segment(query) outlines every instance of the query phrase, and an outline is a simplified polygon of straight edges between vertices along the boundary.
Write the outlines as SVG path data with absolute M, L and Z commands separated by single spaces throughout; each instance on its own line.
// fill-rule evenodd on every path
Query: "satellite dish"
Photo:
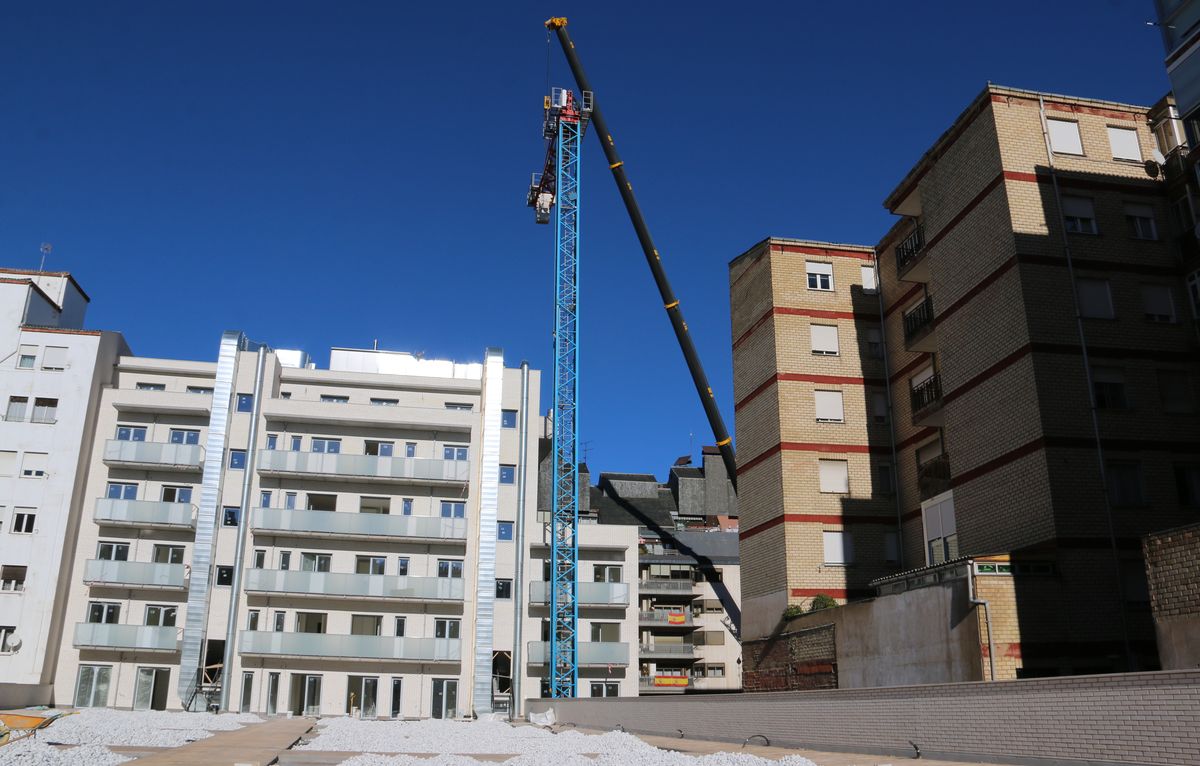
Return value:
M 8 643 L 12 650 L 15 651 L 19 650 L 22 644 L 22 639 L 17 635 L 13 634 L 9 636 Z
M 1145 161 L 1144 165 L 1144 169 L 1147 175 L 1151 178 L 1156 178 L 1160 175 L 1161 169 L 1160 163 L 1153 159 Z

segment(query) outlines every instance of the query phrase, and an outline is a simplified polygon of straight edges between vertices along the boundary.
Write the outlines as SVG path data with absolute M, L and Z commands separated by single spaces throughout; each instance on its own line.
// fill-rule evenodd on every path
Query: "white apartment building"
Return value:
M 80 512 L 79 502 L 87 468 L 82 445 L 91 443 L 98 388 L 118 354 L 129 353 L 120 334 L 81 329 L 89 298 L 68 273 L 0 269 L 0 538 L 0 708 L 45 703 L 49 698 L 63 626 L 57 595 L 66 590 Z
M 538 371 L 505 367 L 501 351 L 489 348 L 482 364 L 459 364 L 382 351 L 333 349 L 328 369 L 314 369 L 303 353 L 256 347 L 238 333 L 226 333 L 215 364 L 122 356 L 99 399 L 96 434 L 87 457 L 86 506 L 65 605 L 65 633 L 54 691 L 56 704 L 149 709 L 201 708 L 210 703 L 250 712 L 391 717 L 453 717 L 509 704 L 510 695 L 537 696 L 545 670 L 545 532 L 536 510 Z M 581 531 L 581 573 L 603 562 L 605 582 L 581 584 L 581 636 L 581 693 L 635 695 L 636 595 L 629 581 L 636 569 L 636 531 Z

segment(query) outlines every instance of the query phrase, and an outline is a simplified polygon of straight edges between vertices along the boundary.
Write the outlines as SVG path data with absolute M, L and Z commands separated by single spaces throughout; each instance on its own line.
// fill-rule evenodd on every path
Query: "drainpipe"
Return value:
M 983 607 L 986 628 L 988 636 L 989 658 L 989 681 L 996 681 L 995 668 L 995 649 L 992 624 L 990 617 L 990 606 L 988 600 L 976 598 L 975 587 L 975 560 L 967 560 L 968 570 L 967 576 L 968 586 L 968 599 L 970 604 Z
M 513 587 L 513 602 L 514 608 L 513 649 L 511 657 L 511 701 L 509 715 L 510 721 L 521 716 L 521 690 L 523 673 L 522 654 L 523 619 L 526 610 L 524 600 L 524 559 L 526 551 L 525 539 L 526 491 L 528 467 L 528 438 L 529 362 L 521 361 L 521 404 L 518 439 L 520 460 L 517 489 L 517 505 L 515 541 L 515 567 Z
M 241 498 L 241 515 L 237 529 L 235 555 L 223 661 L 220 710 L 232 712 L 229 707 L 230 694 L 233 681 L 231 671 L 235 654 L 235 646 L 237 635 L 237 616 L 240 599 L 240 588 L 244 563 L 244 552 L 247 529 L 250 524 L 250 496 L 257 455 L 257 435 L 261 404 L 266 354 L 266 348 L 260 345 L 258 352 L 251 418 Z
M 881 272 L 878 250 L 874 252 L 876 291 L 879 305 L 880 327 L 880 343 L 883 354 L 884 380 L 887 400 L 889 429 L 891 452 L 893 460 L 891 469 L 892 473 L 893 493 L 895 497 L 897 528 L 897 549 L 899 571 L 904 571 L 903 506 L 901 494 L 898 484 L 899 469 L 894 416 L 894 409 L 892 405 L 892 388 L 890 382 L 890 371 L 885 332 L 885 309 L 883 296 Z
M 1099 471 L 1101 494 L 1103 498 L 1113 563 L 1117 609 L 1120 614 L 1123 646 L 1128 671 L 1135 670 L 1134 656 L 1131 648 L 1121 573 L 1121 562 L 1116 539 L 1114 519 L 1107 481 L 1105 461 L 1085 330 L 1079 303 L 1069 237 L 1066 230 L 1061 197 L 1054 161 L 1043 96 L 1039 92 L 1039 113 L 1056 207 L 1059 217 L 1059 227 L 1063 244 L 1063 250 L 1071 286 L 1071 293 L 1080 345 Z

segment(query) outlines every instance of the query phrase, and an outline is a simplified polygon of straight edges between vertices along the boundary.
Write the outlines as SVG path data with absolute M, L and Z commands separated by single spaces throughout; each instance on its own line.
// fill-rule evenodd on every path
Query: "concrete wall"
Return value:
M 750 735 L 764 734 L 772 745 L 912 757 L 914 742 L 924 757 L 1011 763 L 1050 763 L 1195 766 L 1200 748 L 1200 671 L 1163 672 L 869 689 L 722 695 L 695 695 L 669 698 L 533 700 L 528 704 L 535 712 L 553 708 L 559 721 L 604 730 L 618 726 L 640 733 L 742 742 Z
M 52 691 L 52 684 L 20 684 L 0 683 L 0 710 L 7 710 L 39 705 L 45 705 L 51 703 Z
M 1180 669 L 1200 667 L 1200 523 L 1148 535 L 1144 542 L 1147 575 L 1160 660 L 1164 669 Z

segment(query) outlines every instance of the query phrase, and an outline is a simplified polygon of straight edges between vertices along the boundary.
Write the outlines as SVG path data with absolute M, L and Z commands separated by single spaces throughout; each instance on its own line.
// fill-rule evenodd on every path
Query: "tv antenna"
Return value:
M 52 244 L 43 241 L 40 246 L 41 259 L 39 267 L 39 272 L 44 271 L 44 267 L 46 258 L 52 251 Z

